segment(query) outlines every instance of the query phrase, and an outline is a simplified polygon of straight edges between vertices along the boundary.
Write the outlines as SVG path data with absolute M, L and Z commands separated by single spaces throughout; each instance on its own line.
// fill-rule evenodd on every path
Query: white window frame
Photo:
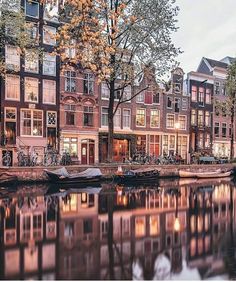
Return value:
M 101 107 L 101 127 L 106 128 L 108 127 L 108 122 L 107 125 L 103 125 L 102 120 L 103 113 L 103 109 L 107 109 L 108 111 L 108 107 Z M 108 117 L 108 112 L 107 114 L 107 119 Z
M 146 127 L 146 109 L 144 108 L 140 108 L 136 109 L 136 122 L 135 123 L 136 127 L 141 127 L 142 128 Z M 138 110 L 144 110 L 144 117 L 145 115 L 144 121 L 144 125 L 143 126 L 139 125 L 137 125 L 137 114 Z
M 166 128 L 169 129 L 174 129 L 175 121 L 175 115 L 173 114 L 169 114 L 169 112 L 166 116 Z M 174 118 L 173 127 L 168 126 L 168 118 L 169 116 L 173 116 Z
M 31 137 L 42 138 L 43 136 L 43 132 L 44 128 L 43 126 L 44 124 L 43 117 L 44 119 L 43 114 L 43 110 L 38 110 L 26 108 L 22 108 L 21 110 L 20 108 L 20 135 L 23 137 Z M 33 130 L 33 113 L 34 111 L 41 112 L 42 114 L 42 135 L 34 135 L 33 132 L 34 128 Z M 31 113 L 31 135 L 24 135 L 23 132 L 23 111 L 30 111 Z
M 5 99 L 7 100 L 16 101 L 20 101 L 20 76 L 15 75 L 11 75 L 7 74 L 6 76 L 5 85 Z M 18 87 L 18 91 L 17 96 L 18 97 L 14 98 L 7 97 L 7 93 L 8 83 L 7 81 L 9 77 L 12 77 L 17 78 L 18 82 L 17 89 Z M 9 86 L 13 86 L 11 85 L 13 84 L 9 85 Z
M 51 53 L 46 52 L 45 51 L 43 58 L 43 75 L 54 76 L 56 76 L 56 56 L 54 55 L 49 54 Z M 54 64 L 53 67 L 53 72 L 50 72 L 46 71 L 47 69 L 51 70 L 52 68 L 52 64 Z M 51 57 L 51 61 L 50 59 Z
M 123 111 L 123 122 L 122 123 L 123 129 L 131 129 L 131 109 L 127 108 L 124 108 Z M 129 125 L 128 127 L 124 125 L 124 117 L 129 117 Z M 124 111 L 128 111 L 129 112 L 129 116 L 127 114 L 126 116 L 124 115 Z
M 50 33 L 52 33 L 54 37 L 56 35 L 57 29 L 55 27 L 47 25 L 44 25 L 43 28 L 43 44 L 53 46 L 57 45 L 56 44 L 56 38 L 53 38 Z M 50 39 L 50 42 L 49 42 L 44 38 L 47 38 L 47 32 Z
M 25 77 L 24 82 L 24 98 L 25 102 L 36 103 L 40 102 L 39 101 L 39 82 L 37 78 L 29 77 Z M 27 82 L 28 84 L 27 79 L 28 81 L 32 80 L 30 81 L 35 81 L 36 84 L 37 82 L 37 90 L 36 97 L 37 97 L 36 101 L 35 101 L 28 99 L 27 98 L 26 92 Z
M 25 62 L 25 67 L 24 65 L 25 72 L 34 73 L 38 73 L 39 71 L 39 59 L 37 54 L 36 53 L 31 56 L 30 53 L 34 53 L 32 51 L 28 50 L 26 50 L 25 59 L 24 58 Z M 31 67 L 27 69 L 27 64 L 30 65 L 30 64 L 34 65 L 34 63 L 37 68 L 37 70 L 32 70 L 32 68 Z M 32 60 L 28 60 L 28 63 L 27 61 L 27 57 L 29 58 L 31 57 L 32 59 L 32 56 L 36 56 L 37 62 L 35 62 Z
M 55 111 L 47 111 L 46 113 L 46 117 L 47 127 L 54 128 L 58 127 L 57 126 L 57 112 Z M 49 124 L 48 121 L 49 113 L 55 114 L 55 124 Z
M 150 128 L 160 128 L 160 110 L 156 109 L 150 109 Z M 151 125 L 152 117 L 152 113 L 151 115 L 152 111 L 156 111 L 158 114 L 158 125 L 157 126 L 153 126 Z
M 17 48 L 18 50 L 18 47 L 9 45 L 6 45 L 5 48 L 5 60 L 6 66 L 8 69 L 15 70 L 19 70 L 20 68 L 20 53 L 19 55 Z M 11 49 L 16 51 L 16 54 L 10 53 L 9 52 L 10 48 Z M 15 60 L 12 60 L 12 58 L 14 55 Z M 9 67 L 12 66 L 14 67 Z
M 110 94 L 110 89 L 108 87 L 106 82 L 102 82 L 101 85 L 101 96 L 102 100 L 109 100 Z M 104 94 L 105 92 L 105 96 Z M 108 92 L 108 96 L 107 94 Z
M 136 97 L 136 103 L 144 104 L 145 100 L 145 92 L 143 91 L 139 93 Z M 139 98 L 142 97 L 142 100 Z
M 114 128 L 119 128 L 120 130 L 121 126 L 121 110 L 122 109 L 118 108 L 114 116 L 113 117 Z M 115 120 L 116 118 L 119 124 L 118 127 L 115 123 Z
M 183 128 L 180 127 L 179 129 L 182 130 L 186 130 L 187 126 L 187 115 L 180 115 L 178 116 L 180 120 L 180 117 L 184 117 L 185 119 L 185 127 Z
M 56 99 L 57 101 L 56 96 L 56 81 L 54 80 L 50 80 L 44 79 L 43 82 L 43 104 L 48 104 L 55 105 L 56 103 Z M 55 89 L 54 96 L 54 102 L 52 102 L 46 101 L 46 97 L 48 97 L 44 94 L 48 92 L 44 91 L 45 87 L 45 82 L 47 81 L 54 82 Z M 45 88 L 48 89 L 48 88 L 49 87 Z

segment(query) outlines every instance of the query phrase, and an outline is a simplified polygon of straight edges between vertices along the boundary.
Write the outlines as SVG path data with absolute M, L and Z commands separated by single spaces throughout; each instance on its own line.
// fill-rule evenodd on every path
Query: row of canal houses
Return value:
M 223 182 L 212 184 L 212 182 L 188 186 L 177 181 L 171 185 L 178 188 L 181 195 L 166 193 L 167 183 L 160 184 L 160 190 L 147 187 L 141 187 L 132 191 L 125 191 L 119 186 L 116 193 L 105 193 L 94 187 L 93 193 L 82 191 L 65 195 L 61 194 L 44 195 L 45 188 L 39 186 L 34 189 L 37 193 L 20 197 L 16 194 L 8 198 L 0 198 L 0 256 L 1 260 L 0 271 L 0 279 L 30 279 L 42 280 L 66 279 L 101 280 L 142 278 L 141 273 L 145 279 L 162 280 L 166 278 L 180 278 L 182 274 L 196 280 L 220 277 L 231 278 L 233 267 L 232 261 L 226 266 L 225 254 L 229 255 L 234 243 L 235 222 L 234 224 L 236 197 L 235 190 L 232 183 Z M 162 271 L 155 271 L 155 265 L 157 258 L 163 257 L 164 253 L 171 266 L 171 274 L 167 272 L 166 268 Z M 207 189 L 197 189 L 206 185 Z
M 92 73 L 81 69 L 72 69 L 60 71 L 60 62 L 59 58 L 51 54 L 56 44 L 55 39 L 50 35 L 56 33 L 59 23 L 54 10 L 48 10 L 47 5 L 43 6 L 34 0 L 21 0 L 21 5 L 24 9 L 27 22 L 32 23 L 29 32 L 32 38 L 38 41 L 38 45 L 44 49 L 43 61 L 29 53 L 25 58 L 18 53 L 16 47 L 11 45 L 11 40 L 7 40 L 4 50 L 7 69 L 7 75 L 0 83 L 1 95 L 1 121 L 0 125 L 1 139 L 0 161 L 7 150 L 12 154 L 13 166 L 17 161 L 17 150 L 23 150 L 27 152 L 34 150 L 42 157 L 45 150 L 48 146 L 55 148 L 61 153 L 66 150 L 71 154 L 73 161 L 79 164 L 91 164 L 107 161 L 108 107 L 109 92 L 105 83 L 98 84 L 97 79 Z M 226 111 L 222 112 L 215 108 L 216 99 L 222 103 L 226 100 L 225 83 L 228 65 L 235 59 L 227 57 L 220 61 L 203 58 L 196 72 L 187 73 L 187 79 L 182 68 L 177 68 L 172 71 L 169 84 L 165 87 L 150 76 L 150 72 L 145 73 L 136 85 L 125 89 L 126 97 L 130 97 L 135 89 L 141 89 L 148 84 L 150 87 L 128 102 L 121 104 L 114 118 L 114 161 L 121 162 L 131 158 L 135 153 L 159 156 L 178 153 L 189 163 L 190 154 L 196 152 L 204 152 L 222 157 L 229 156 L 231 130 L 235 130 L 235 126 L 230 124 Z

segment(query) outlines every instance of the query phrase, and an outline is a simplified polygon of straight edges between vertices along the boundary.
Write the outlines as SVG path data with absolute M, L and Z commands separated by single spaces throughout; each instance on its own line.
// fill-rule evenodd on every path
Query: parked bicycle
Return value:
M 61 165 L 71 165 L 72 163 L 71 157 L 69 153 L 70 152 L 64 151 L 61 158 Z
M 47 149 L 45 152 L 44 156 L 43 163 L 45 166 L 56 166 L 60 164 L 60 156 L 58 152 L 56 150 L 52 149 Z
M 10 151 L 6 149 L 4 153 L 3 152 L 2 162 L 3 166 L 7 166 L 7 167 L 11 166 L 12 162 L 11 152 Z

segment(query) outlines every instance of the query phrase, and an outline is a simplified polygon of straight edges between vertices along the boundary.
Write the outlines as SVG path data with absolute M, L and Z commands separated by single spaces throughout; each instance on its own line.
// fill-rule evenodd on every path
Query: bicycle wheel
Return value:
M 7 155 L 3 156 L 2 160 L 3 166 L 10 166 L 11 164 L 11 159 L 10 155 L 6 154 Z

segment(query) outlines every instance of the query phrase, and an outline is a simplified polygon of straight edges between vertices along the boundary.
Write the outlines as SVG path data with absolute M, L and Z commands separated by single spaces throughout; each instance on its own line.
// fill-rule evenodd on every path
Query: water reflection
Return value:
M 97 279 L 161 280 L 168 279 L 177 280 L 186 279 L 193 280 L 213 278 L 232 279 L 236 277 L 235 242 L 234 234 L 235 226 L 235 204 L 236 196 L 234 183 L 224 179 L 214 182 L 207 180 L 196 181 L 197 180 L 172 180 L 164 181 L 152 186 L 142 185 L 129 187 L 110 184 L 104 184 L 100 187 L 64 190 L 59 187 L 40 186 L 20 187 L 15 191 L 0 190 L 0 252 L 1 256 L 0 279 L 88 279 L 92 280 Z

